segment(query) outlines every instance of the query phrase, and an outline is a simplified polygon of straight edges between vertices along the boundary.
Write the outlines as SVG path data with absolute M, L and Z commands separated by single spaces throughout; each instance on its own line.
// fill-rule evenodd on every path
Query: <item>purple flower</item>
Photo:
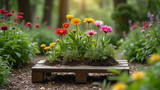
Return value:
M 149 13 L 148 11 L 147 16 L 150 17 L 151 15 L 150 11 Z
M 94 24 L 98 27 L 102 26 L 103 24 L 103 22 L 99 20 L 95 20 L 97 21 L 94 21 Z
M 95 36 L 93 35 L 97 34 L 97 32 L 91 29 L 92 30 L 87 30 L 86 34 L 89 36 Z
M 156 17 L 156 21 L 158 25 L 160 23 L 159 16 L 158 14 Z
M 131 18 L 128 22 L 129 24 L 130 27 L 132 23 L 132 22 Z
M 3 16 L 0 17 L 3 18 Z
M 101 26 L 101 29 L 100 30 L 106 33 L 111 33 L 112 32 L 112 28 L 110 26 L 104 25 L 106 26 Z

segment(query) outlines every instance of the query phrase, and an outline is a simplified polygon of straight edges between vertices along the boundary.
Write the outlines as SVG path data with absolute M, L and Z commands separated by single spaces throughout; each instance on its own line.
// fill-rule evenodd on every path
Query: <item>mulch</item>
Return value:
M 89 74 L 89 76 L 86 84 L 76 84 L 74 81 L 75 78 L 74 73 L 52 73 L 52 75 L 47 77 L 47 79 L 45 83 L 32 83 L 31 80 L 31 67 L 35 65 L 39 60 L 44 60 L 45 58 L 45 56 L 36 56 L 32 61 L 32 63 L 24 66 L 25 67 L 19 68 L 14 68 L 9 78 L 9 82 L 6 83 L 6 86 L 8 90 L 101 90 L 103 89 L 99 86 L 92 85 L 93 82 L 103 82 L 104 78 L 105 80 L 108 74 L 95 74 L 93 73 Z M 140 70 L 140 68 L 138 68 L 138 65 L 144 65 L 146 68 L 150 66 L 147 64 L 129 63 L 130 69 L 130 73 L 134 73 L 132 72 Z M 120 59 L 124 59 L 123 57 L 119 56 L 116 58 Z

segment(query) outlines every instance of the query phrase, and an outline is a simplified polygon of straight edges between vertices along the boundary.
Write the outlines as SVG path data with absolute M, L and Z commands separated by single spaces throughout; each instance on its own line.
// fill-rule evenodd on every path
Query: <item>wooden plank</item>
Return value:
M 44 72 L 34 71 L 32 71 L 32 81 L 33 83 L 40 82 L 44 82 L 45 75 Z
M 75 76 L 76 74 L 75 78 L 75 82 L 78 83 L 86 83 L 87 82 L 87 78 L 88 74 L 87 72 L 76 72 Z

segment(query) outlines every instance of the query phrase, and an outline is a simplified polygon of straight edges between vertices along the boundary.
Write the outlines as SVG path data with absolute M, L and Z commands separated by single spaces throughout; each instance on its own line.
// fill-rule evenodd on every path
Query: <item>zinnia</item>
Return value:
M 41 44 L 41 47 L 44 48 L 46 47 L 46 44 Z
M 141 30 L 142 33 L 146 32 L 144 31 L 146 30 Z
M 12 13 L 13 13 L 17 10 L 11 10 L 13 11 L 9 11 Z
M 57 43 L 50 43 L 50 47 L 55 47 L 55 44 Z
M 90 18 L 85 18 L 83 22 L 85 22 L 92 23 L 90 22 L 94 23 L 94 19 Z
M 103 25 L 103 22 L 99 20 L 95 21 L 94 22 L 94 26 L 95 24 L 98 28 L 99 27 Z
M 74 20 L 73 18 L 71 24 L 76 25 L 80 24 L 81 22 L 82 21 L 78 18 L 74 18 Z
M 17 18 L 23 19 L 23 16 L 17 16 Z
M 56 42 L 59 42 L 60 40 L 61 39 L 57 39 Z
M 75 33 L 76 33 L 76 29 L 73 29 L 72 32 Z
M 8 11 L 7 10 L 2 8 L 1 10 L 0 8 L 0 13 L 8 13 Z
M 5 15 L 9 17 L 12 16 L 12 13 L 8 13 L 9 14 Z
M 138 80 L 144 78 L 145 74 L 143 71 L 137 71 L 133 73 L 132 72 L 131 78 L 134 80 Z
M 1 30 L 8 30 L 8 27 L 6 25 L 2 25 L 4 26 L 1 26 Z
M 35 24 L 35 27 L 39 28 L 41 26 L 39 24 Z
M 61 28 L 60 28 L 56 30 L 56 34 L 58 34 L 62 36 L 66 34 L 68 34 L 68 33 L 67 29 Z
M 24 13 L 22 12 L 18 12 L 18 15 L 24 15 Z
M 150 59 L 151 62 L 155 62 L 160 60 L 160 55 L 158 54 L 153 54 Z
M 147 34 L 146 37 L 149 37 L 150 35 L 151 34 Z
M 101 29 L 100 30 L 106 33 L 108 33 L 112 32 L 112 28 L 110 26 L 104 25 L 106 26 L 101 26 Z
M 51 48 L 49 46 L 44 48 L 45 50 L 49 50 Z
M 112 86 L 112 90 L 126 90 L 127 86 L 126 84 L 122 82 L 119 82 L 117 83 Z
M 64 23 L 63 26 L 64 28 L 68 28 L 69 27 L 69 23 Z
M 70 20 L 75 16 L 71 15 L 66 15 L 66 19 L 67 18 Z
M 97 34 L 97 32 L 91 29 L 92 30 L 87 30 L 86 34 L 89 36 L 95 36 L 93 35 Z
M 26 25 L 26 26 L 31 27 L 32 25 L 32 23 L 31 22 L 27 22 Z

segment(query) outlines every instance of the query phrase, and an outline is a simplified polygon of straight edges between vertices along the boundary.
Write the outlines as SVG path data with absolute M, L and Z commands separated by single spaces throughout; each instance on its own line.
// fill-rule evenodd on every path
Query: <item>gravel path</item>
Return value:
M 44 83 L 32 83 L 31 80 L 31 67 L 37 62 L 40 60 L 46 59 L 45 58 L 45 56 L 36 56 L 32 61 L 32 63 L 27 65 L 22 68 L 15 68 L 9 78 L 10 81 L 5 85 L 7 86 L 9 90 L 101 90 L 101 87 L 99 86 L 95 86 L 91 84 L 96 81 L 101 82 L 107 77 L 106 74 L 102 74 L 99 76 L 100 74 L 91 74 L 88 78 L 88 80 L 86 84 L 78 84 L 74 83 L 74 79 L 75 77 L 73 73 L 52 73 L 52 75 L 48 77 L 47 81 Z M 130 69 L 130 73 L 134 72 L 135 71 L 139 70 L 138 65 L 140 64 L 136 63 L 129 63 Z M 124 59 L 119 54 L 117 58 L 118 59 Z M 150 65 L 144 64 L 142 64 L 146 67 L 148 67 Z

